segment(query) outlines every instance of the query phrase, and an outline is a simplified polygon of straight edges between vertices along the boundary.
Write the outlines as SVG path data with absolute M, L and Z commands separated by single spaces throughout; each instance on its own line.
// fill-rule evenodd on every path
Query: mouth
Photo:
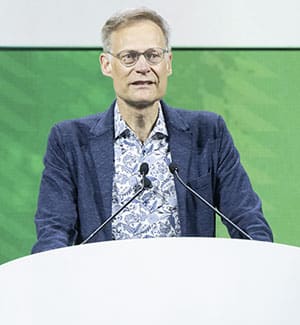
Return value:
M 131 85 L 138 86 L 145 86 L 154 84 L 154 82 L 150 80 L 139 80 L 132 82 Z

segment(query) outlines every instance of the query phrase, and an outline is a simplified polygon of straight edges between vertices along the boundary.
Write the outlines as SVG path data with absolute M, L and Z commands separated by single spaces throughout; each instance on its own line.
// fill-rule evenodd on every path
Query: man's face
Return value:
M 171 53 L 165 53 L 161 62 L 155 65 L 149 64 L 142 54 L 133 66 L 127 67 L 122 64 L 119 59 L 109 54 L 101 54 L 100 59 L 103 74 L 112 78 L 116 95 L 118 99 L 134 107 L 147 107 L 163 97 L 166 91 L 168 77 L 172 72 L 171 62 L 172 58 Z M 160 28 L 156 24 L 151 21 L 145 20 L 120 29 L 112 33 L 111 38 L 111 53 L 115 55 L 125 50 L 131 50 L 143 52 L 150 48 L 159 48 L 166 49 L 166 45 L 164 36 Z

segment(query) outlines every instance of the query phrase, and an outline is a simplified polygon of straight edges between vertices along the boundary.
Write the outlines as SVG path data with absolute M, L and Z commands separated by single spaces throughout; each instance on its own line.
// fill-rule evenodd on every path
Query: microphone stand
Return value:
M 253 240 L 253 238 L 236 224 L 233 222 L 221 212 L 207 201 L 183 181 L 178 172 L 178 167 L 171 163 L 169 167 L 170 170 L 172 174 L 174 174 L 181 184 L 189 191 L 193 194 L 222 218 L 238 231 L 241 234 L 250 240 Z
M 140 188 L 131 199 L 126 202 L 123 206 L 107 219 L 94 230 L 86 239 L 82 241 L 79 245 L 81 245 L 85 244 L 92 238 L 100 231 L 109 223 L 120 213 L 137 197 L 147 188 L 150 188 L 151 186 L 151 182 L 144 174 L 142 180 L 142 185 Z

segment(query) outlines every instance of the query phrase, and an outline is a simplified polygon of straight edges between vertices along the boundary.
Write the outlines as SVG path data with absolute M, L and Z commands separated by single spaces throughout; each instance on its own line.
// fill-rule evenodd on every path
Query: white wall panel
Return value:
M 174 1 L 152 0 L 139 1 L 129 0 L 109 0 L 105 1 L 93 0 L 0 0 L 0 46 L 61 46 L 65 47 L 72 46 L 87 47 L 101 46 L 100 35 L 100 29 L 104 21 L 114 12 L 120 9 L 145 5 L 157 10 L 168 20 L 172 28 L 172 46 L 200 46 L 209 47 L 213 46 L 256 47 L 300 47 L 300 0 L 294 0 L 189 0 Z

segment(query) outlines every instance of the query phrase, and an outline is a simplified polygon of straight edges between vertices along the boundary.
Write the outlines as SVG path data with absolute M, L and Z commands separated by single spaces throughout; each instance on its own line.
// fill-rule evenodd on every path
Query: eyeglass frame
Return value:
M 127 67 L 131 67 L 135 65 L 138 61 L 141 55 L 143 55 L 148 64 L 152 65 L 156 65 L 162 62 L 165 54 L 170 52 L 170 50 L 158 47 L 153 47 L 155 48 L 149 48 L 143 52 L 141 52 L 133 50 L 123 50 L 116 54 L 111 53 L 113 52 L 107 51 L 105 53 L 109 54 L 118 59 L 123 66 Z M 159 62 L 156 63 L 150 62 L 144 54 L 150 50 L 158 50 L 158 49 L 162 51 L 162 55 Z M 127 53 L 125 52 L 132 53 L 133 53 L 137 55 L 137 57 L 135 61 L 133 63 L 129 64 L 124 63 L 120 57 L 121 53 Z

